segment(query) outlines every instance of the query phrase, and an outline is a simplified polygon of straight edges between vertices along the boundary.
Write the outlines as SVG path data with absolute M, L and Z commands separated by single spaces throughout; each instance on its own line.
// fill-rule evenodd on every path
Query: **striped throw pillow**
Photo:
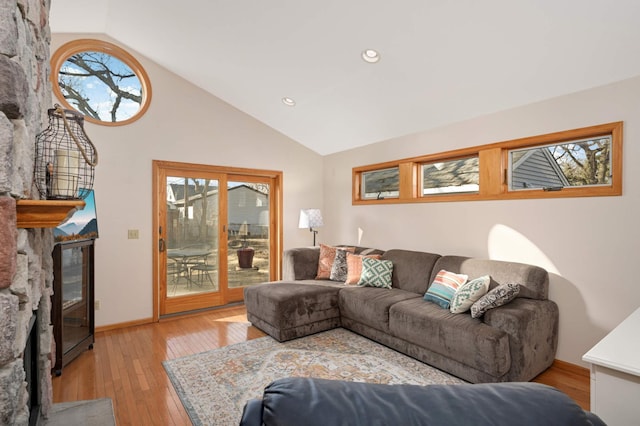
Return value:
M 451 300 L 459 287 L 466 283 L 468 276 L 463 274 L 457 274 L 444 270 L 440 270 L 431 285 L 428 289 L 424 296 L 424 300 L 435 303 L 445 309 L 449 309 Z

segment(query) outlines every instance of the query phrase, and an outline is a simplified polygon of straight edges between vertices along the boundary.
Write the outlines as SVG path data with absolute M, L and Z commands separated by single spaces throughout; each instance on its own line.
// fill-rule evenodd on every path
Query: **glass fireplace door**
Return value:
M 82 352 L 93 347 L 94 339 L 94 308 L 93 281 L 94 239 L 67 243 L 60 243 L 55 246 L 53 254 L 54 266 L 54 291 L 52 311 L 52 319 L 56 344 L 56 362 L 54 368 L 57 375 L 61 374 L 63 367 Z

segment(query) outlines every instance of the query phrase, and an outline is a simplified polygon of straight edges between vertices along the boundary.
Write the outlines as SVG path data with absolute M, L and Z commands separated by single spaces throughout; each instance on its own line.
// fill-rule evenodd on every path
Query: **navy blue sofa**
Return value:
M 524 382 L 448 385 L 393 385 L 364 383 L 308 378 L 285 378 L 273 382 L 265 388 L 263 398 L 248 401 L 244 408 L 241 426 L 278 426 L 389 425 L 506 426 L 558 426 L 605 425 L 598 416 L 583 409 L 564 393 L 552 387 L 536 383 Z

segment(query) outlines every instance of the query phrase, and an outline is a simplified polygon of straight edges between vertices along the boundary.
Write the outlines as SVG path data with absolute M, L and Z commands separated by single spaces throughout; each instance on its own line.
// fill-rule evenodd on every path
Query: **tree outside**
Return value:
M 75 53 L 65 61 L 59 72 L 58 84 L 66 101 L 80 112 L 97 120 L 108 122 L 115 122 L 127 120 L 133 116 L 139 111 L 143 99 L 142 86 L 139 78 L 131 68 L 119 59 L 106 53 L 90 51 Z
M 551 146 L 549 149 L 558 163 L 571 186 L 611 184 L 611 136 L 606 137 L 573 142 Z

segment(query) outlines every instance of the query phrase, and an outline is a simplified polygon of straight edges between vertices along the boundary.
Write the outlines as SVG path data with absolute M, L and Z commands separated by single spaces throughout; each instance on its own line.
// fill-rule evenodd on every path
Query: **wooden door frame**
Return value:
M 152 160 L 152 226 L 153 308 L 153 321 L 157 323 L 160 319 L 160 277 L 166 276 L 166 264 L 160 261 L 160 255 L 159 251 L 160 237 L 158 233 L 160 225 L 166 222 L 165 218 L 160 216 L 161 211 L 160 204 L 166 202 L 166 193 L 160 189 L 165 189 L 166 183 L 162 181 L 162 175 L 161 170 L 171 169 L 180 170 L 187 170 L 198 173 L 209 173 L 224 174 L 231 180 L 253 177 L 268 178 L 271 182 L 269 207 L 270 215 L 269 231 L 274 238 L 270 238 L 270 277 L 274 280 L 280 279 L 282 273 L 283 223 L 283 200 L 282 187 L 283 173 L 279 171 L 220 166 L 159 160 Z M 228 228 L 226 211 L 223 211 L 219 221 L 219 235 L 226 234 Z M 227 245 L 223 244 L 220 255 L 227 256 Z M 224 293 L 222 297 L 228 297 Z M 226 271 L 222 272 L 226 275 Z

